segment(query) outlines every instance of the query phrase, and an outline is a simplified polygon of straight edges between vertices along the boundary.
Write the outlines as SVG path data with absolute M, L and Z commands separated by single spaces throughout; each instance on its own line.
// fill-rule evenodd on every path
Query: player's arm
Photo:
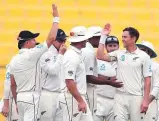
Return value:
M 59 18 L 60 20 L 59 15 L 59 13 L 56 5 L 53 4 L 52 7 L 53 16 L 54 18 L 52 26 L 47 38 L 47 41 L 46 42 L 48 46 L 48 48 L 52 45 L 53 41 L 57 40 L 56 39 L 57 32 L 59 24 Z
M 49 57 L 52 57 L 52 55 L 50 55 L 51 53 L 52 52 L 48 51 L 42 55 L 42 57 L 40 59 L 40 65 L 43 70 L 47 73 L 51 75 L 58 75 L 61 69 L 62 62 L 63 60 L 63 56 L 66 51 L 66 46 L 65 45 L 61 45 L 58 56 L 57 57 L 55 64 L 52 59 Z
M 150 103 L 155 99 L 157 99 L 159 94 L 159 68 L 157 68 L 153 73 L 153 80 L 154 78 L 153 83 L 153 87 L 149 97 Z
M 141 106 L 141 113 L 145 113 L 147 111 L 149 103 L 149 97 L 151 85 L 151 80 L 152 72 L 151 65 L 151 61 L 149 56 L 146 56 L 146 57 L 143 63 L 143 68 L 144 82 L 144 95 L 143 100 Z
M 105 43 L 107 37 L 110 33 L 111 32 L 111 28 L 110 24 L 106 24 L 105 27 L 104 26 L 102 33 L 101 31 L 101 35 L 98 48 L 97 53 L 97 59 L 107 61 L 111 61 L 111 59 L 109 55 L 104 53 Z
M 42 55 L 43 54 L 44 54 L 53 43 L 55 41 L 58 29 L 59 21 L 59 16 L 58 11 L 56 5 L 52 5 L 52 9 L 54 18 L 52 26 L 47 38 L 47 40 L 42 44 L 37 45 L 33 48 L 29 49 L 29 53 L 28 51 L 29 56 L 29 60 L 33 61 L 37 61 Z
M 17 95 L 16 90 L 17 86 L 13 75 L 11 73 L 10 79 L 11 77 L 11 89 L 13 97 L 15 101 L 16 104 L 17 102 Z
M 90 83 L 100 85 L 109 85 L 117 88 L 121 88 L 123 85 L 123 83 L 122 82 L 118 82 L 115 80 L 118 80 L 114 77 L 112 78 L 104 76 L 98 76 L 98 77 L 91 75 L 87 75 L 86 78 L 87 78 L 87 82 Z
M 76 83 L 75 76 L 78 63 L 78 60 L 69 58 L 65 58 L 67 59 L 64 58 L 64 62 L 63 61 L 64 67 L 64 76 L 66 85 L 69 91 L 76 100 L 78 102 L 79 110 L 80 112 L 81 110 L 84 114 L 86 111 L 86 105 L 82 97 L 77 88 Z

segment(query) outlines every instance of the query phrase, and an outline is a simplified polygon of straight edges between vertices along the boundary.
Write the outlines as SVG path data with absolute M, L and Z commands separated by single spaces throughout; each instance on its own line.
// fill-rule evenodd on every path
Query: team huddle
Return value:
M 59 28 L 60 19 L 57 7 L 56 5 L 52 5 L 53 18 L 54 17 L 52 26 L 47 38 L 42 44 L 36 42 L 36 39 L 39 35 L 39 33 L 35 33 L 25 30 L 20 32 L 18 38 L 17 37 L 19 52 L 14 56 L 6 67 L 6 79 L 4 85 L 4 90 L 3 105 L 1 113 L 5 116 L 7 121 L 130 121 L 159 121 L 158 116 L 159 109 L 158 106 L 159 102 L 158 98 L 159 90 L 159 64 L 150 59 L 157 57 L 157 55 L 151 43 L 147 41 L 143 41 L 139 44 L 136 43 L 140 35 L 137 29 L 130 27 L 123 29 L 122 37 L 122 41 L 125 49 L 119 49 L 119 41 L 117 37 L 111 35 L 111 25 L 107 24 L 102 28 L 98 26 L 92 26 L 87 28 L 83 26 L 77 26 L 71 29 L 69 37 L 67 36 L 63 30 Z M 68 37 L 71 46 L 67 49 L 65 43 Z M 97 47 L 97 53 L 95 50 Z

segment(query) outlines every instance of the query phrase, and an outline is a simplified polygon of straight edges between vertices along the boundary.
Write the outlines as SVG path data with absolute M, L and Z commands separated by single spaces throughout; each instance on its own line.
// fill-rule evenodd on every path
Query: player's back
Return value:
M 14 70 L 13 72 L 17 87 L 17 92 L 33 91 L 35 89 L 36 85 L 35 80 L 36 82 L 36 75 L 37 77 L 36 73 L 37 73 L 39 68 L 37 67 L 39 66 L 38 61 L 35 61 L 30 59 L 30 55 L 28 54 L 28 50 L 30 49 L 25 49 L 22 51 L 13 58 L 11 62 L 12 70 Z

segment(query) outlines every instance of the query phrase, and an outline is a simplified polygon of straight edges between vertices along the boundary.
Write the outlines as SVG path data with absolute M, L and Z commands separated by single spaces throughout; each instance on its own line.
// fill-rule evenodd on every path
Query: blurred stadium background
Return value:
M 158 39 L 159 25 L 159 0 L 0 0 L 0 50 L 0 99 L 3 95 L 3 84 L 5 77 L 5 67 L 9 62 L 13 55 L 14 55 L 18 52 L 17 45 L 17 41 L 16 39 L 20 31 L 28 29 L 34 32 L 41 32 L 40 36 L 38 39 L 39 42 L 43 42 L 46 38 L 52 24 L 51 5 L 53 3 L 57 4 L 60 12 L 61 21 L 60 22 L 60 28 L 64 29 L 69 35 L 69 31 L 73 26 L 80 25 L 88 26 L 95 25 L 103 26 L 107 22 L 112 23 L 112 35 L 117 36 L 121 41 L 121 34 L 124 27 L 131 26 L 136 27 L 140 32 L 141 36 L 139 41 L 143 40 L 147 40 L 153 43 L 158 54 L 159 51 L 159 43 Z M 0 121 L 4 121 L 4 117 L 0 116 Z M 159 62 L 159 57 L 155 60 Z

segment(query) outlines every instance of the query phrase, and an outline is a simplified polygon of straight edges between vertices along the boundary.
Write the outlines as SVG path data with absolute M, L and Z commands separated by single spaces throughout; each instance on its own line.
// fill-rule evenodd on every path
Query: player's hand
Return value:
M 78 105 L 78 110 L 83 112 L 84 113 L 88 112 L 87 111 L 87 106 L 85 102 L 83 101 L 81 102 L 79 102 Z
M 67 48 L 65 44 L 63 44 L 60 46 L 59 53 L 60 54 L 64 55 L 65 51 L 66 53 Z
M 53 17 L 59 17 L 59 14 L 57 6 L 54 4 L 52 4 L 52 13 L 53 11 L 52 15 L 53 13 Z
M 140 111 L 142 113 L 146 113 L 146 112 L 148 109 L 149 104 L 149 100 L 146 100 L 144 99 L 141 104 Z
M 118 82 L 116 78 L 115 77 L 111 77 L 113 78 L 110 78 L 110 85 L 114 87 L 119 88 L 123 87 L 123 82 Z
M 108 22 L 104 27 L 102 31 L 101 32 L 102 35 L 104 35 L 108 36 L 110 34 L 111 30 L 111 26 Z
M 9 106 L 3 105 L 2 111 L 2 115 L 6 117 L 8 117 L 9 111 Z

